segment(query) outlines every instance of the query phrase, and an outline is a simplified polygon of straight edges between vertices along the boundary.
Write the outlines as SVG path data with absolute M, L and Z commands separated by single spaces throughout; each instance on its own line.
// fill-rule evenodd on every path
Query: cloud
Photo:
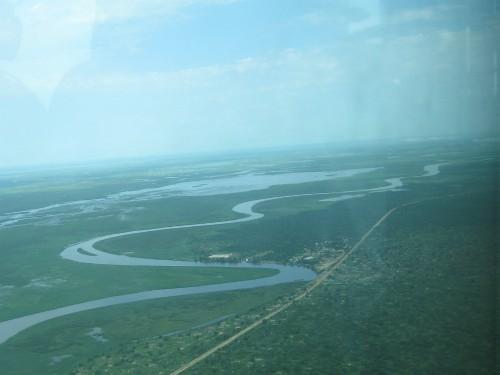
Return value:
M 19 39 L 19 46 L 15 58 L 5 62 L 0 61 L 0 69 L 6 72 L 33 91 L 44 105 L 48 106 L 55 87 L 70 70 L 90 57 L 92 31 L 93 25 L 87 22 L 80 22 L 83 16 L 87 19 L 91 19 L 95 14 L 95 0 L 79 0 L 67 1 L 63 0 L 41 1 L 30 0 L 16 2 L 14 9 L 17 18 L 21 25 Z
M 329 84 L 335 80 L 339 73 L 338 65 L 335 58 L 323 52 L 312 50 L 304 51 L 293 49 L 288 49 L 265 57 L 249 57 L 227 64 L 217 64 L 183 69 L 172 71 L 154 71 L 137 73 L 131 72 L 108 72 L 80 75 L 67 80 L 61 85 L 61 90 L 70 91 L 95 91 L 152 90 L 173 90 L 200 89 L 219 85 L 223 82 L 236 86 L 245 82 L 249 83 L 248 87 L 259 90 L 290 89 Z
M 101 0 L 98 4 L 97 22 L 107 22 L 121 20 L 126 20 L 135 18 L 165 16 L 172 16 L 178 14 L 181 10 L 192 6 L 201 5 L 224 5 L 234 3 L 240 0 L 237 0 L 153 0 Z
M 327 25 L 334 26 L 342 30 L 342 29 L 350 33 L 357 32 L 380 24 L 380 8 L 381 10 L 380 0 L 352 0 L 348 2 L 342 1 L 329 4 L 325 7 L 309 11 L 302 15 L 302 21 L 309 25 L 316 26 L 323 26 Z
M 352 5 L 357 7 L 362 10 L 367 15 L 363 19 L 357 20 L 349 24 L 349 32 L 352 33 L 363 31 L 380 25 L 381 21 L 381 0 L 353 0 Z
M 6 72 L 34 92 L 41 102 L 48 108 L 54 91 L 62 80 L 72 69 L 90 59 L 92 35 L 95 24 L 130 20 L 134 18 L 174 16 L 184 8 L 197 5 L 220 5 L 232 3 L 236 0 L 122 0 L 118 1 L 112 0 L 49 0 L 9 0 L 7 6 L 14 11 L 14 15 L 9 15 L 8 22 L 0 23 L 0 46 L 5 46 L 18 40 L 18 47 L 10 45 L 10 49 L 18 52 L 10 61 L 0 61 L 0 71 Z M 0 8 L 0 21 L 3 14 L 8 12 Z M 20 24 L 19 28 L 12 27 L 16 22 Z
M 436 18 L 437 12 L 435 8 L 428 7 L 426 8 L 415 9 L 403 11 L 397 14 L 392 17 L 390 17 L 389 22 L 394 23 L 403 23 L 419 21 L 428 21 Z
M 383 21 L 390 24 L 400 24 L 416 22 L 426 22 L 444 19 L 452 13 L 458 10 L 463 10 L 463 7 L 459 5 L 436 5 L 432 6 L 429 6 L 407 9 L 390 15 Z

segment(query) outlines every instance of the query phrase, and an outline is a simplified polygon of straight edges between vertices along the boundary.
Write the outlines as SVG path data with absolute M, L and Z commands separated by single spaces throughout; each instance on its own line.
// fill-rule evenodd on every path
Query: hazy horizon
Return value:
M 448 1 L 434 0 L 399 2 L 384 0 L 331 1 L 321 0 L 287 3 L 252 0 L 127 0 L 116 2 L 109 0 L 9 0 L 0 5 L 0 168 L 19 166 L 61 164 L 130 158 L 226 152 L 304 145 L 437 137 L 479 137 L 499 134 L 498 61 L 499 29 L 498 0 Z
M 486 142 L 500 143 L 500 136 L 488 136 L 473 138 L 463 138 L 451 136 L 415 138 L 379 139 L 343 141 L 342 142 L 308 143 L 249 148 L 220 149 L 201 151 L 191 151 L 167 153 L 132 155 L 113 155 L 106 158 L 97 156 L 78 160 L 29 162 L 21 164 L 5 165 L 0 165 L 0 174 L 35 171 L 56 170 L 63 170 L 67 168 L 84 168 L 122 166 L 133 164 L 140 165 L 144 163 L 159 162 L 181 162 L 198 163 L 209 160 L 224 160 L 235 157 L 262 155 L 271 155 L 275 153 L 318 151 L 327 151 L 331 153 L 357 152 L 361 149 L 368 152 L 375 147 L 396 145 L 404 147 L 413 143 L 418 144 L 429 144 L 440 142 L 447 144 L 465 142 L 469 143 Z

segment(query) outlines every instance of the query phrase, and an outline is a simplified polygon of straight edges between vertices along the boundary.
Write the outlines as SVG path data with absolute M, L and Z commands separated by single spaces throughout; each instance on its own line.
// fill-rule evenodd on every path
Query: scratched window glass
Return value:
M 498 355 L 499 320 L 498 305 L 500 97 L 499 92 L 500 0 L 0 0 L 0 371 L 1 375 L 166 374 L 500 374 Z

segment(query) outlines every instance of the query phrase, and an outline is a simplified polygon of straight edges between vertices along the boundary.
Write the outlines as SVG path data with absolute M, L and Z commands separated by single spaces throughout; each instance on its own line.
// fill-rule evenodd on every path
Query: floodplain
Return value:
M 65 374 L 132 373 L 151 374 L 170 373 L 289 301 L 346 254 L 350 256 L 312 292 L 241 338 L 185 371 L 191 373 L 381 373 L 465 373 L 487 374 L 494 372 L 495 313 L 498 239 L 498 156 L 495 142 L 437 141 L 414 143 L 299 148 L 233 155 L 147 160 L 101 165 L 80 165 L 48 170 L 0 171 L 0 336 L 17 319 L 101 299 L 168 289 L 236 285 L 234 290 L 155 298 L 72 313 L 32 325 L 4 339 L 0 347 L 2 374 Z M 306 270 L 297 278 L 258 287 L 236 288 L 248 282 L 276 278 L 281 268 Z M 398 207 L 353 253 L 348 252 L 384 214 Z M 78 244 L 108 236 L 79 251 Z M 223 264 L 210 258 L 215 254 L 228 255 Z M 76 253 L 64 257 L 64 250 L 74 246 Z M 164 260 L 185 262 L 163 267 Z

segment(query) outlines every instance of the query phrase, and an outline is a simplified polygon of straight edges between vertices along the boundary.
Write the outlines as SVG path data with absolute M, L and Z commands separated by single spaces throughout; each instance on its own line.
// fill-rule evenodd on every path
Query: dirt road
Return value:
M 384 214 L 361 238 L 352 248 L 341 257 L 336 260 L 323 272 L 315 279 L 311 283 L 307 285 L 303 292 L 294 297 L 292 300 L 282 305 L 262 318 L 261 318 L 232 336 L 190 361 L 171 373 L 171 375 L 178 375 L 189 369 L 221 349 L 229 345 L 238 339 L 261 325 L 267 320 L 271 319 L 276 315 L 285 310 L 293 304 L 301 300 L 308 295 L 330 277 L 335 270 L 355 251 L 360 247 L 376 228 L 380 225 L 393 213 L 398 209 L 405 206 L 418 203 L 419 202 L 413 202 L 411 203 L 393 208 Z

